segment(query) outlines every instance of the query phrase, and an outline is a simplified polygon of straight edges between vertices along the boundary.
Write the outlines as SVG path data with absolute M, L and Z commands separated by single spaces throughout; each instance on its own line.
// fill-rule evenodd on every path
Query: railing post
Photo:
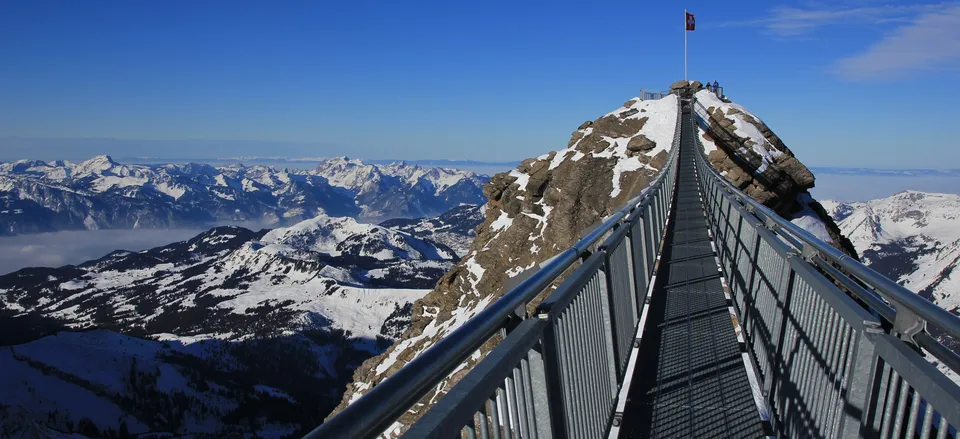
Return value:
M 638 309 L 638 313 L 642 313 L 642 309 L 644 305 L 650 271 L 646 255 L 647 247 L 647 232 L 644 227 L 645 220 L 645 216 L 638 216 L 637 220 L 631 227 L 631 233 L 633 237 L 631 251 L 634 256 L 634 266 L 636 285 L 636 290 Z
M 644 219 L 644 232 L 646 240 L 646 256 L 647 262 L 646 267 L 648 271 L 646 275 L 649 279 L 653 274 L 653 270 L 655 265 L 656 255 L 656 246 L 659 241 L 658 240 L 655 233 L 653 209 L 649 203 L 645 206 Z
M 610 297 L 612 293 L 609 287 L 609 268 L 608 259 L 606 256 L 598 274 L 600 276 L 599 283 L 601 290 L 601 301 L 602 327 L 604 331 L 605 343 L 608 359 L 607 364 L 610 372 L 612 393 L 616 396 L 618 388 L 618 368 L 613 364 L 616 360 L 617 356 L 614 346 L 615 340 L 613 311 L 611 307 Z
M 544 354 L 539 351 L 544 350 L 547 344 L 546 340 L 541 340 L 539 347 L 531 350 L 528 355 L 531 386 L 530 390 L 534 413 L 536 437 L 546 438 L 555 437 L 563 437 L 560 430 L 554 435 L 556 421 L 558 417 L 554 410 L 556 406 L 562 412 L 562 397 L 560 393 L 559 380 L 551 380 L 547 372 Z M 552 331 L 549 327 L 553 327 L 551 323 L 546 331 Z M 562 422 L 562 418 L 558 419 Z
M 850 439 L 868 437 L 872 435 L 872 413 L 875 409 L 878 396 L 883 396 L 886 392 L 877 385 L 878 381 L 883 378 L 883 368 L 875 351 L 875 347 L 871 338 L 872 334 L 883 333 L 883 329 L 878 326 L 866 326 L 857 338 L 857 345 L 851 360 L 848 389 L 839 421 L 838 437 Z
M 769 365 L 769 370 L 765 372 L 762 390 L 765 397 L 772 404 L 776 397 L 774 383 L 780 380 L 781 376 L 781 369 L 788 367 L 783 360 L 783 348 L 786 329 L 790 319 L 791 300 L 793 295 L 794 279 L 795 273 L 790 266 L 789 262 L 784 260 L 784 270 L 786 271 L 782 281 L 785 285 L 779 286 L 785 291 L 778 321 L 776 323 L 777 333 L 772 335 L 771 339 L 775 341 L 776 345 L 773 350 L 773 358 Z
M 561 355 L 557 331 L 558 321 L 553 321 L 545 328 L 543 345 L 544 351 L 542 356 L 543 370 L 543 378 L 545 382 L 547 405 L 549 409 L 549 423 L 551 435 L 546 437 L 568 438 L 567 405 L 567 390 L 563 383 L 561 368 Z M 538 432 L 541 427 L 538 421 Z M 545 314 L 539 318 L 546 318 Z

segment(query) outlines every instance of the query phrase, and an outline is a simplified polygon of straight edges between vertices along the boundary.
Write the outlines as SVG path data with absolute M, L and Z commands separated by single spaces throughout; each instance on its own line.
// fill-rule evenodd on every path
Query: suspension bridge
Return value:
M 874 271 L 784 219 L 728 183 L 706 160 L 697 130 L 700 125 L 715 139 L 731 139 L 729 133 L 719 132 L 690 90 L 680 90 L 678 124 L 670 159 L 650 188 L 488 307 L 306 437 L 313 438 L 377 438 L 494 335 L 503 340 L 401 435 L 405 438 L 754 438 L 758 437 L 825 438 L 956 438 L 960 419 L 960 388 L 927 359 L 931 357 L 954 372 L 960 371 L 960 357 L 940 340 L 960 341 L 960 319 Z M 560 285 L 529 316 L 524 306 L 567 273 Z

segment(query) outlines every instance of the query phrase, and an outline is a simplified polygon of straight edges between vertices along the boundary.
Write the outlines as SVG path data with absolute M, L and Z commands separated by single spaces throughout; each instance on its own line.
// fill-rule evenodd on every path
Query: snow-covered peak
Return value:
M 862 202 L 845 203 L 833 201 L 822 202 L 824 207 L 839 223 L 844 234 L 850 238 L 859 252 L 866 250 L 874 243 L 887 243 L 915 236 L 922 236 L 943 241 L 954 241 L 960 239 L 960 195 L 904 191 L 889 197 Z
M 287 249 L 320 253 L 332 256 L 346 255 L 371 257 L 382 260 L 410 259 L 425 260 L 451 260 L 457 257 L 455 253 L 434 243 L 417 238 L 406 232 L 378 225 L 361 223 L 351 217 L 332 217 L 322 213 L 314 218 L 303 221 L 292 226 L 273 230 L 264 235 L 261 241 L 267 247 L 266 251 L 283 251 Z
M 74 174 L 78 176 L 84 176 L 86 175 L 101 174 L 119 165 L 110 156 L 106 155 L 100 155 L 77 164 L 74 168 Z

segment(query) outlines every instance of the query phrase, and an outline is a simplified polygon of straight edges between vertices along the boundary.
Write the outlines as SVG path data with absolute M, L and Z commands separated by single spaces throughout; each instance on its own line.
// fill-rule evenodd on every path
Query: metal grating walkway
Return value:
M 681 146 L 677 188 L 670 223 L 653 293 L 620 431 L 620 438 L 753 438 L 765 436 L 758 410 L 751 391 L 740 345 L 737 338 L 712 247 L 695 172 L 695 149 L 689 111 L 684 109 L 681 136 Z

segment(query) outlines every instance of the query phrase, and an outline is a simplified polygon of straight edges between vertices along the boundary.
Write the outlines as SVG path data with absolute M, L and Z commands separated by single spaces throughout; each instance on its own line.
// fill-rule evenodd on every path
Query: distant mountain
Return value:
M 413 233 L 381 225 L 362 224 L 351 218 L 321 215 L 289 227 L 257 232 L 238 227 L 218 227 L 185 241 L 140 252 L 117 251 L 103 258 L 75 266 L 25 269 L 0 277 L 0 347 L 0 416 L 0 436 L 43 437 L 74 433 L 89 437 L 135 435 L 145 433 L 223 436 L 231 432 L 262 437 L 298 437 L 317 424 L 337 404 L 352 373 L 361 361 L 384 350 L 409 325 L 412 302 L 423 296 L 458 257 L 448 246 L 430 240 L 430 232 Z M 447 238 L 466 228 L 440 222 Z M 459 207 L 445 218 L 472 218 Z
M 0 164 L 0 236 L 63 230 L 119 228 L 163 228 L 209 226 L 226 222 L 250 222 L 271 225 L 289 225 L 321 214 L 377 219 L 432 216 L 464 203 L 483 203 L 482 186 L 488 178 L 471 172 L 440 168 L 428 168 L 400 163 L 373 165 L 346 158 L 326 159 L 314 170 L 280 170 L 265 166 L 213 166 L 201 164 L 123 165 L 104 155 L 77 164 L 66 162 L 20 161 Z
M 960 196 L 949 194 L 936 194 L 913 191 L 905 191 L 889 197 L 865 202 L 844 203 L 833 201 L 822 201 L 823 206 L 837 221 L 844 235 L 848 237 L 861 255 L 863 261 L 876 270 L 952 312 L 960 316 L 960 276 L 952 275 L 960 260 Z
M 837 221 L 842 231 L 852 242 L 867 265 L 954 314 L 960 315 L 960 213 L 960 195 L 904 191 L 890 197 L 863 202 L 847 203 L 825 200 L 822 205 Z M 947 337 L 940 337 L 942 341 L 956 352 L 960 352 L 960 345 Z M 960 383 L 960 378 L 941 366 L 941 370 Z
M 476 236 L 476 229 L 485 219 L 483 205 L 464 205 L 455 208 L 437 217 L 429 218 L 405 219 L 393 219 L 380 223 L 385 227 L 389 227 L 409 233 L 414 236 L 430 239 L 450 247 L 460 258 L 467 253 L 470 245 Z
M 833 174 L 839 175 L 873 176 L 896 177 L 913 177 L 926 176 L 949 177 L 960 177 L 960 169 L 892 169 L 870 168 L 829 167 L 828 167 L 811 167 L 810 170 L 819 175 Z

